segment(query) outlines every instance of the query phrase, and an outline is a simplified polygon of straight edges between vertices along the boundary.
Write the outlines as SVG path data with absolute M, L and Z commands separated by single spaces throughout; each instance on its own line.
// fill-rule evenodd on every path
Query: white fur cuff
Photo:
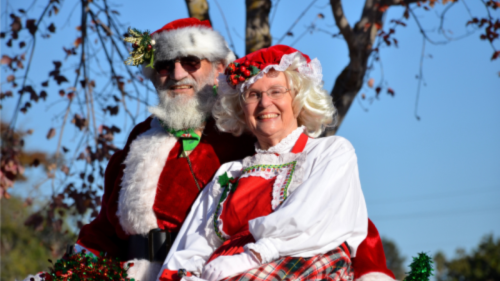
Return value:
M 357 279 L 354 280 L 357 281 L 394 281 L 396 280 L 387 275 L 383 273 L 379 272 L 372 272 L 364 275 Z
M 139 260 L 137 259 L 126 262 L 125 265 L 131 263 L 135 264 L 127 270 L 128 278 L 134 278 L 135 280 L 146 281 L 156 281 L 161 269 L 162 265 L 161 263 L 151 262 L 143 259 Z

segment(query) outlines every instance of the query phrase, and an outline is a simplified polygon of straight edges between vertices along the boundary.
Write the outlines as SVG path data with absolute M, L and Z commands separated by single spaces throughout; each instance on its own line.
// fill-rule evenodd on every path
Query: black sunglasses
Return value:
M 187 57 L 182 57 L 170 60 L 165 60 L 156 62 L 154 65 L 155 70 L 159 73 L 165 71 L 169 73 L 175 69 L 175 63 L 179 61 L 181 65 L 185 71 L 189 72 L 193 72 L 197 70 L 201 67 L 201 59 L 195 56 L 185 56 Z

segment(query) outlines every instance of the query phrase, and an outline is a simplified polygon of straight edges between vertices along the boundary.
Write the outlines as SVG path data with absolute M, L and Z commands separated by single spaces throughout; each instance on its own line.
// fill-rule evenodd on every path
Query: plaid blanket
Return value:
M 264 280 L 268 281 L 289 280 L 319 280 L 342 281 L 353 281 L 353 273 L 351 265 L 351 261 L 349 253 L 345 253 L 339 246 L 337 248 L 324 254 L 317 255 L 309 258 L 295 257 L 284 257 L 262 266 L 234 276 L 222 280 L 227 281 L 257 281 Z

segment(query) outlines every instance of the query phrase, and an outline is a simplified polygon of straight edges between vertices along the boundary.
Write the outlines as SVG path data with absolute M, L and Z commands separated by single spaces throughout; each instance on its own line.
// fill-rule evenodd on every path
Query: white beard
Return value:
M 168 127 L 175 130 L 178 130 L 190 128 L 196 129 L 202 127 L 204 122 L 210 117 L 212 108 L 216 98 L 213 94 L 212 86 L 207 84 L 199 85 L 192 79 L 186 79 L 180 81 L 167 83 L 163 88 L 157 88 L 159 99 L 159 105 L 148 107 L 148 111 L 164 123 Z M 196 94 L 193 96 L 177 95 L 173 96 L 169 94 L 171 86 L 177 84 L 187 84 L 192 86 Z M 206 81 L 212 81 L 214 74 L 213 72 L 207 79 Z

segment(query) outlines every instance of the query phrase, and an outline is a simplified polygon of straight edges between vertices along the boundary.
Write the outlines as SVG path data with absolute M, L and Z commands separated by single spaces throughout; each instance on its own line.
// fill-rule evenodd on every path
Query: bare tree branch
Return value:
M 248 54 L 252 52 L 256 51 L 262 48 L 266 48 L 270 46 L 272 42 L 270 31 L 269 20 L 269 15 L 271 7 L 271 0 L 246 0 L 246 39 L 245 37 L 246 46 L 245 53 Z
M 299 16 L 293 23 L 289 29 L 283 35 L 278 41 L 277 44 L 280 44 L 284 39 L 292 30 L 294 27 L 307 12 L 313 5 L 317 0 L 313 0 Z
M 196 18 L 200 20 L 209 20 L 211 23 L 210 17 L 208 12 L 209 8 L 208 4 L 206 0 L 185 0 L 187 6 L 188 12 L 190 17 Z
M 363 10 L 361 18 L 352 29 L 344 15 L 340 0 L 331 0 L 332 11 L 337 25 L 348 44 L 350 60 L 348 64 L 337 78 L 331 93 L 332 98 L 338 113 L 336 126 L 327 130 L 326 135 L 334 135 L 342 123 L 351 105 L 362 86 L 367 69 L 368 60 L 372 52 L 373 44 L 376 38 L 377 30 L 377 26 L 382 27 L 382 18 L 386 10 L 380 5 L 381 1 L 371 0 L 366 0 Z
M 346 41 L 347 41 L 348 45 L 352 43 L 352 29 L 347 20 L 344 13 L 342 5 L 341 0 L 330 0 L 331 7 L 332 11 L 336 24 Z

